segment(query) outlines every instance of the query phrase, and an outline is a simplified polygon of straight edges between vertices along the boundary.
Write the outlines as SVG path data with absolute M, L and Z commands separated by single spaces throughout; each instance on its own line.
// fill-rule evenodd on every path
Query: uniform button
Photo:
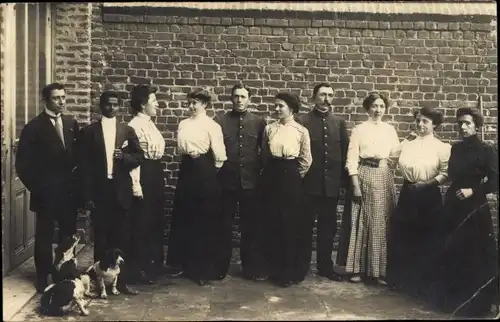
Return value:
M 241 124 L 239 128 L 242 129 L 243 127 Z
M 327 127 L 325 125 L 324 129 L 327 130 Z
M 240 164 L 240 167 L 243 167 L 243 164 Z
M 244 145 L 239 145 L 240 148 L 244 147 L 242 146 Z
M 242 138 L 244 136 L 240 134 L 240 136 L 238 137 Z

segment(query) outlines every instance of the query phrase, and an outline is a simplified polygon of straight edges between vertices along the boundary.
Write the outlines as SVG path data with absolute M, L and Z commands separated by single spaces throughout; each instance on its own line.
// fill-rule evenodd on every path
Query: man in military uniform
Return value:
M 310 212 L 311 231 L 317 214 L 317 267 L 319 275 L 337 281 L 343 279 L 334 272 L 332 257 L 333 243 L 337 227 L 337 217 L 336 210 L 339 198 L 340 189 L 347 186 L 348 176 L 345 170 L 346 157 L 349 139 L 345 121 L 330 111 L 334 94 L 333 88 L 327 83 L 322 83 L 315 86 L 313 93 L 315 106 L 313 110 L 306 114 L 299 116 L 297 121 L 308 129 L 311 139 L 312 165 L 304 179 L 304 188 L 307 195 L 308 208 Z M 310 257 L 311 249 L 306 256 Z
M 214 119 L 222 128 L 226 150 L 227 160 L 217 175 L 223 191 L 223 200 L 222 223 L 218 249 L 219 254 L 215 269 L 216 273 L 216 279 L 223 279 L 227 275 L 232 254 L 232 238 L 233 216 L 239 208 L 241 238 L 240 249 L 242 263 L 243 277 L 250 279 L 256 279 L 264 277 L 264 263 L 261 246 L 263 242 L 261 222 L 257 209 L 258 197 L 257 183 L 262 167 L 262 162 L 260 158 L 262 136 L 266 123 L 263 118 L 252 113 L 247 110 L 250 99 L 250 93 L 249 88 L 242 84 L 237 84 L 232 88 L 231 95 L 233 106 L 232 110 Z

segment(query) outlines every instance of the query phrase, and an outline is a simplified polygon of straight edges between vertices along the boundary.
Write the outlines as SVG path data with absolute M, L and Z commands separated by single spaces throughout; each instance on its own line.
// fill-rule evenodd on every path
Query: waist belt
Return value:
M 382 166 L 387 165 L 387 161 L 386 159 L 368 158 L 362 158 L 360 161 L 360 165 L 362 165 L 374 168 L 378 168 Z

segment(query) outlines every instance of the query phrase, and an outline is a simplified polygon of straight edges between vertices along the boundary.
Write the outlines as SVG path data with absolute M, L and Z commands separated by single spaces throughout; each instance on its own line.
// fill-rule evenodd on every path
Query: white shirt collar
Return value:
M 433 133 L 432 133 L 428 135 L 421 137 L 423 136 L 418 136 L 417 139 L 423 141 L 431 140 L 435 138 Z
M 51 117 L 56 118 L 61 116 L 62 114 L 60 113 L 56 115 L 54 112 L 46 108 L 45 109 L 45 113 Z
M 151 116 L 145 114 L 141 112 L 138 112 L 136 116 L 140 118 L 148 121 L 151 120 Z
M 101 117 L 101 122 L 105 124 L 110 124 L 108 125 L 116 124 L 116 117 L 110 118 L 108 118 L 104 116 Z

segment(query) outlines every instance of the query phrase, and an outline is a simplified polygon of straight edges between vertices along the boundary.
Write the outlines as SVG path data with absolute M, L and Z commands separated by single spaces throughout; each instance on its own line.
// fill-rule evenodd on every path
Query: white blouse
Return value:
M 215 161 L 215 167 L 220 168 L 227 159 L 222 130 L 221 127 L 204 112 L 181 121 L 178 128 L 178 152 L 181 154 L 186 154 L 190 155 L 197 154 L 206 154 L 211 148 Z
M 405 140 L 393 149 L 390 158 L 395 161 L 399 160 L 398 164 L 404 179 L 415 183 L 428 181 L 434 178 L 441 184 L 447 179 L 448 162 L 451 151 L 451 145 L 443 142 L 438 139 L 433 135 L 429 135 L 424 137 L 418 137 L 411 141 Z
M 139 141 L 140 146 L 144 152 L 145 159 L 158 160 L 163 157 L 165 148 L 165 140 L 161 133 L 148 115 L 141 113 L 139 113 L 127 124 L 134 129 Z M 140 176 L 141 166 L 131 169 L 130 174 L 132 180 L 133 196 L 142 196 L 142 188 L 140 184 Z
M 389 156 L 392 149 L 399 144 L 398 134 L 393 126 L 385 122 L 376 122 L 369 120 L 354 127 L 352 131 L 347 153 L 346 168 L 350 176 L 358 174 L 358 167 L 360 158 L 367 158 L 388 159 Z
M 274 157 L 278 158 L 293 159 L 297 159 L 299 163 L 299 173 L 303 178 L 312 164 L 312 157 L 310 145 L 310 137 L 307 129 L 290 118 L 283 121 L 277 121 L 267 125 L 265 129 L 264 138 L 267 142 L 270 154 Z

